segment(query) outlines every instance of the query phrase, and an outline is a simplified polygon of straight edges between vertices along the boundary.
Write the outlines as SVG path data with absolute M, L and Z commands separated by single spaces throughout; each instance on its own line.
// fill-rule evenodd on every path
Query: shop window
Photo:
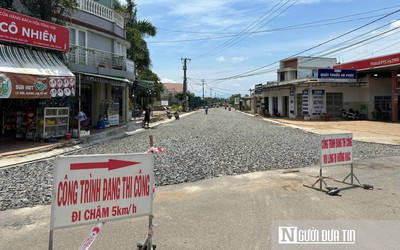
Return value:
M 390 120 L 391 118 L 391 96 L 375 96 L 374 101 L 374 105 L 375 109 L 373 113 L 372 112 L 373 118 L 373 119 L 380 120 Z
M 375 96 L 375 109 L 378 111 L 391 111 L 391 96 Z
M 72 28 L 70 28 L 70 34 L 71 54 L 71 60 L 76 63 L 79 64 L 87 64 L 87 52 L 86 47 L 87 35 L 85 31 L 79 30 Z
M 272 97 L 272 109 L 273 109 L 272 111 L 274 115 L 277 115 L 278 113 L 278 97 Z
M 283 72 L 279 73 L 280 81 L 285 81 L 285 74 L 286 73 Z

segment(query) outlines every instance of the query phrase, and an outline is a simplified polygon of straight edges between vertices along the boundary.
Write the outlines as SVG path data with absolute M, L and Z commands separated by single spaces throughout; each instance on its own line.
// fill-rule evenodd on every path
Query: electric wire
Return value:
M 290 6 L 279 13 L 275 16 L 276 17 L 271 18 L 274 14 L 291 1 L 289 0 L 288 0 L 280 6 L 278 7 L 283 1 L 284 0 L 282 0 L 272 8 L 266 13 L 255 21 L 245 29 L 237 34 L 234 38 L 228 40 L 217 47 L 213 50 L 207 53 L 205 53 L 194 58 L 197 59 L 215 55 L 220 52 L 225 50 L 240 42 L 249 36 L 245 34 L 247 31 L 255 29 L 257 31 L 266 24 L 270 22 L 279 16 L 299 1 L 299 0 L 294 1 Z M 271 19 L 265 23 L 261 23 L 268 19 Z M 257 26 L 261 26 L 262 27 L 257 28 Z
M 379 18 L 360 26 L 337 36 L 326 41 L 320 43 L 307 49 L 301 51 L 290 56 L 286 58 L 287 59 L 300 55 L 304 53 L 312 50 L 321 46 L 329 43 L 343 37 L 356 31 L 366 27 L 381 20 L 394 14 L 400 12 L 400 9 L 397 10 L 389 13 Z M 282 60 L 279 60 L 257 68 L 243 73 L 232 76 L 215 79 L 211 79 L 214 81 L 224 81 L 229 80 L 246 77 L 253 76 L 255 72 L 259 71 L 280 62 Z

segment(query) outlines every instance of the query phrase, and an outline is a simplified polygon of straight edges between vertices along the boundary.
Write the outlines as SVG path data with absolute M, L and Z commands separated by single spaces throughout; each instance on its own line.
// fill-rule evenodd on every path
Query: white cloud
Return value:
M 395 28 L 400 27 L 400 20 L 393 20 L 391 23 L 390 28 Z
M 160 80 L 162 81 L 160 82 L 165 83 L 175 83 L 175 81 L 171 79 L 165 78 Z
M 226 59 L 222 56 L 218 57 L 217 56 L 216 60 L 222 62 L 226 61 L 224 60 Z
M 240 62 L 245 60 L 248 58 L 241 56 L 243 57 L 233 57 L 230 59 L 234 62 Z

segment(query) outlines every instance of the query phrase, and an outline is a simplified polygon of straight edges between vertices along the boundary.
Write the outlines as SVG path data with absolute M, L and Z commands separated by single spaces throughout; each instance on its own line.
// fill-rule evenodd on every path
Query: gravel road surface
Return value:
M 165 152 L 156 154 L 155 171 L 155 178 L 157 186 L 169 185 L 196 181 L 229 175 L 233 175 L 277 169 L 288 169 L 315 166 L 319 165 L 319 136 L 299 129 L 287 127 L 236 111 L 230 111 L 221 108 L 210 109 L 207 115 L 202 111 L 194 112 L 178 120 L 173 120 L 123 138 L 99 144 L 75 153 L 79 155 L 102 154 L 135 153 L 146 152 L 149 147 L 149 135 L 153 135 L 155 146 L 163 148 Z M 0 210 L 4 210 L 50 204 L 52 183 L 53 159 L 39 162 L 27 164 L 16 167 L 0 169 Z M 353 153 L 356 159 L 371 159 L 381 157 L 400 156 L 400 146 L 361 142 L 356 141 L 353 149 Z

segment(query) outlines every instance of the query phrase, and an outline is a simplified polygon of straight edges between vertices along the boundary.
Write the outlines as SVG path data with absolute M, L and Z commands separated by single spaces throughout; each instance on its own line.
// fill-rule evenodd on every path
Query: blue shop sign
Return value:
M 326 80 L 328 81 L 347 82 L 353 82 L 357 81 L 357 71 L 355 70 L 332 69 L 331 69 L 318 69 L 318 81 L 322 81 Z

